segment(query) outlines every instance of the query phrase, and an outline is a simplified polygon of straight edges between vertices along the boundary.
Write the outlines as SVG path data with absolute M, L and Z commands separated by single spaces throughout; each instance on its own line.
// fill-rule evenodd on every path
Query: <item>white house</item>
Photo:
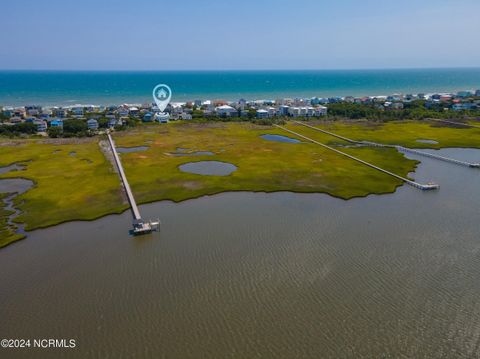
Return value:
M 316 107 L 315 108 L 315 116 L 323 116 L 327 115 L 327 111 L 328 111 L 327 107 L 323 106 L 318 106 Z
M 266 118 L 270 117 L 269 115 L 269 111 L 264 109 L 260 109 L 256 111 L 256 117 L 259 118 Z
M 234 108 L 228 105 L 225 105 L 217 107 L 215 109 L 216 114 L 221 117 L 229 117 L 238 115 L 238 111 Z
M 170 118 L 170 115 L 167 113 L 156 112 L 154 118 L 155 120 L 161 123 L 168 123 Z

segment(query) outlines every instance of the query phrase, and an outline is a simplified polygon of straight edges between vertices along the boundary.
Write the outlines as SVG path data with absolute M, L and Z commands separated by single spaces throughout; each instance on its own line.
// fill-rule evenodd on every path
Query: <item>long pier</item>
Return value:
M 436 119 L 430 118 L 426 120 L 439 122 L 456 125 L 468 127 L 475 128 L 480 128 L 480 126 L 476 125 L 474 125 L 466 123 L 452 121 L 440 119 Z
M 329 146 L 310 138 L 293 131 L 281 126 L 274 124 L 274 126 L 292 134 L 299 137 L 316 144 L 336 153 L 346 157 L 363 164 L 376 170 L 386 174 L 402 181 L 416 188 L 423 190 L 431 190 L 438 189 L 440 185 L 431 183 L 427 184 L 422 184 L 405 178 L 387 170 L 381 168 L 370 163 L 353 156 Z
M 395 148 L 402 152 L 407 152 L 436 159 L 455 164 L 460 165 L 466 166 L 472 168 L 480 168 L 480 163 L 473 163 L 459 160 L 427 152 L 417 150 L 405 147 L 398 145 L 394 145 L 382 144 L 374 142 L 366 141 L 358 141 L 344 137 L 328 131 L 297 121 L 293 122 L 315 130 L 324 133 L 351 143 L 369 146 L 376 147 L 380 147 Z
M 125 173 L 123 167 L 116 149 L 115 144 L 109 132 L 107 132 L 107 136 L 117 168 L 123 184 L 130 205 L 134 220 L 133 223 L 133 234 L 140 234 L 149 233 L 157 229 L 159 222 L 146 222 L 142 220 L 139 210 L 132 192 Z

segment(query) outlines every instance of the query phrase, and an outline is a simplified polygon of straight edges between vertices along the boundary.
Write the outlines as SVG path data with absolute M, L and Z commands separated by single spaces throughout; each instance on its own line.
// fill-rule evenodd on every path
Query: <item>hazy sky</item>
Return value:
M 158 1 L 130 0 L 1 0 L 0 69 L 121 69 L 130 70 L 221 69 L 307 69 L 440 67 L 480 66 L 480 0 L 361 0 L 291 0 L 206 0 L 202 1 L 186 0 Z

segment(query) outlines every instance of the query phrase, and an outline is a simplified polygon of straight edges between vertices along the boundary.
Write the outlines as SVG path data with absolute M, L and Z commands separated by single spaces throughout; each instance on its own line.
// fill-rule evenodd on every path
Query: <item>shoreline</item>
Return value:
M 298 98 L 343 98 L 351 96 L 362 98 L 360 97 L 383 98 L 395 94 L 405 95 L 410 93 L 417 94 L 424 93 L 427 97 L 435 94 L 444 95 L 457 93 L 461 91 L 467 91 L 474 92 L 478 89 L 474 87 L 459 86 L 441 90 L 429 88 L 421 89 L 415 89 L 415 91 L 410 91 L 407 89 L 392 89 L 389 93 L 380 94 L 376 91 L 351 91 L 347 93 L 343 91 L 334 92 L 310 91 L 291 93 L 282 91 L 267 93 L 260 93 L 249 95 L 245 93 L 225 94 L 221 93 L 205 94 L 181 95 L 175 94 L 171 104 L 191 102 L 197 99 L 202 101 L 215 100 L 220 100 L 228 102 L 235 102 L 239 99 L 244 99 L 248 102 L 264 100 L 274 100 L 278 98 L 284 99 L 289 98 L 293 99 Z M 129 106 L 140 106 L 143 104 L 152 102 L 151 97 L 147 96 L 130 96 L 127 98 L 114 98 L 111 100 L 106 97 L 105 100 L 98 101 L 98 93 L 91 96 L 93 100 L 86 99 L 67 99 L 59 101 L 28 99 L 17 100 L 14 102 L 0 98 L 0 107 L 8 107 L 18 108 L 33 104 L 47 108 L 61 108 L 70 109 L 76 107 L 95 107 L 118 106 L 126 105 Z
M 151 101 L 150 93 L 154 85 L 160 82 L 171 84 L 173 92 L 172 102 L 192 101 L 198 99 L 222 99 L 228 101 L 235 101 L 242 98 L 252 101 L 256 99 L 274 99 L 280 97 L 334 97 L 357 96 L 380 96 L 399 93 L 450 93 L 468 89 L 475 90 L 480 86 L 480 67 L 442 68 L 368 69 L 288 70 L 217 70 L 151 71 L 67 70 L 63 71 L 47 70 L 0 70 L 0 82 L 8 85 L 0 90 L 0 106 L 21 106 L 35 104 L 46 106 L 72 106 L 78 104 L 92 104 L 96 106 L 119 105 L 125 103 L 137 104 Z M 34 96 L 25 90 L 32 87 L 39 89 L 40 96 Z M 53 81 L 54 91 L 44 88 L 45 81 Z M 236 84 L 232 87 L 223 85 L 230 82 Z
M 271 194 L 286 193 L 302 195 L 309 195 L 314 194 L 323 195 L 346 202 L 356 199 L 362 199 L 371 196 L 380 196 L 394 194 L 400 187 L 407 186 L 403 183 L 399 183 L 391 192 L 371 192 L 364 195 L 359 195 L 348 198 L 343 198 L 327 192 L 320 192 L 316 191 L 308 192 L 291 191 L 287 190 L 261 191 L 237 190 L 230 190 L 214 193 L 201 195 L 194 197 L 183 199 L 178 201 L 171 199 L 165 199 L 155 200 L 139 203 L 137 204 L 140 206 L 156 203 L 169 202 L 175 204 L 181 204 L 190 201 L 194 201 L 200 199 L 219 196 L 231 193 L 235 194 L 239 193 L 260 194 Z M 19 238 L 0 246 L 0 250 L 16 243 L 22 240 L 29 238 L 29 233 L 54 227 L 64 224 L 72 223 L 93 222 L 106 217 L 113 216 L 119 216 L 130 210 L 130 206 L 127 209 L 109 212 L 89 219 L 72 219 L 61 221 L 57 223 L 36 227 L 29 229 L 24 229 L 23 237 Z M 25 226 L 24 222 L 12 222 L 16 224 L 21 224 Z M 17 208 L 13 207 L 17 212 L 22 213 Z M 416 173 L 413 171 L 409 173 Z
M 273 128 L 242 123 L 198 124 L 179 124 L 171 126 L 147 126 L 124 132 L 119 132 L 116 138 L 117 145 L 123 147 L 138 146 L 148 142 L 150 149 L 146 152 L 124 154 L 123 160 L 129 178 L 133 183 L 139 205 L 166 201 L 177 203 L 228 193 L 244 192 L 251 193 L 269 193 L 286 192 L 300 194 L 323 194 L 346 201 L 357 198 L 394 193 L 404 184 L 394 180 L 386 180 L 380 175 L 374 175 L 361 167 L 355 167 L 305 144 L 301 147 L 289 147 L 298 145 L 258 140 L 261 134 L 278 132 Z M 10 149 L 10 158 L 16 160 L 4 166 L 27 163 L 27 171 L 12 171 L 2 175 L 0 179 L 21 178 L 34 182 L 32 186 L 22 198 L 28 204 L 22 208 L 27 215 L 23 221 L 13 221 L 25 224 L 27 234 L 35 230 L 49 228 L 63 223 L 80 221 L 91 222 L 110 215 L 119 215 L 130 209 L 126 202 L 104 201 L 105 198 L 120 198 L 122 190 L 117 174 L 109 170 L 111 186 L 104 189 L 112 192 L 108 196 L 99 189 L 95 192 L 103 204 L 102 208 L 87 204 L 93 192 L 74 194 L 80 200 L 73 210 L 67 208 L 62 211 L 46 211 L 36 219 L 35 214 L 41 209 L 42 201 L 53 203 L 46 186 L 45 178 L 41 176 L 44 161 L 55 161 L 60 167 L 71 166 L 72 170 L 85 159 L 94 158 L 94 166 L 102 165 L 104 176 L 106 168 L 112 167 L 102 152 L 100 157 L 91 157 L 98 147 L 98 139 L 90 138 L 80 141 L 73 139 L 23 140 L 5 140 L 11 145 L 0 148 Z M 161 156 L 178 147 L 185 147 L 194 150 L 208 150 L 216 154 L 211 159 L 232 163 L 244 170 L 225 183 L 223 179 L 181 173 L 177 171 L 179 164 L 195 161 L 197 158 Z M 421 121 L 393 123 L 377 128 L 373 135 L 382 137 L 383 132 L 398 131 L 398 141 L 405 143 L 410 137 L 405 131 L 416 132 L 429 129 L 438 134 L 438 145 L 417 144 L 419 149 L 449 149 L 476 148 L 471 144 L 459 145 L 458 135 L 463 135 L 464 131 L 478 132 L 474 130 L 462 130 L 446 128 L 442 131 L 426 126 Z M 349 150 L 366 159 L 372 158 L 380 167 L 387 164 L 390 169 L 411 179 L 423 161 L 409 158 L 397 151 L 358 148 Z M 364 136 L 355 131 L 370 129 L 359 123 L 343 128 L 354 133 L 357 140 Z M 93 182 L 99 174 L 89 175 L 90 164 L 78 168 Z M 343 177 L 345 172 L 332 172 L 337 165 L 344 171 L 352 171 L 353 181 Z M 319 159 L 325 160 L 324 165 L 311 167 L 310 161 Z M 313 133 L 313 137 L 328 143 L 323 134 Z M 277 165 L 291 164 L 278 173 L 274 171 Z M 163 167 L 163 174 L 159 177 L 151 169 Z M 215 143 L 205 146 L 212 137 L 217 139 Z M 78 155 L 71 157 L 69 151 L 78 151 Z M 262 163 L 274 160 L 264 169 Z M 91 214 L 89 208 L 96 208 L 96 213 Z M 285 182 L 284 176 L 295 176 Z M 25 158 L 18 157 L 17 153 L 24 153 Z M 228 136 L 219 141 L 217 136 Z M 29 154 L 42 154 L 39 158 Z M 37 188 L 35 194 L 28 192 Z M 292 122 L 288 126 L 296 126 Z

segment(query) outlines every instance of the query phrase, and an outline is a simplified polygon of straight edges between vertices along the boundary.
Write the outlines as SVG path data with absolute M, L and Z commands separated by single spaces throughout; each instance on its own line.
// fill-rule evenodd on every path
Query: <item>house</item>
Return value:
M 301 115 L 301 111 L 299 107 L 289 107 L 288 110 L 288 115 L 292 117 L 297 117 Z
M 181 120 L 190 120 L 192 119 L 192 115 L 189 113 L 183 112 L 179 114 L 178 115 L 178 119 Z
M 15 116 L 13 118 L 12 116 L 9 120 L 10 123 L 15 124 L 24 122 L 24 121 L 21 117 Z
M 266 118 L 270 117 L 269 112 L 269 111 L 264 109 L 260 109 L 256 111 L 256 117 L 259 118 Z
M 4 116 L 9 118 L 13 116 L 14 114 L 14 108 L 12 107 L 4 107 L 2 111 L 2 112 Z
M 231 117 L 236 116 L 238 115 L 238 111 L 234 108 L 228 105 L 221 105 L 223 106 L 216 107 L 215 110 L 216 114 L 221 117 Z
M 32 116 L 37 116 L 41 113 L 42 107 L 40 106 L 32 105 L 28 105 L 30 106 L 25 106 L 25 111 L 27 115 Z
M 281 105 L 279 108 L 278 112 L 280 116 L 287 116 L 289 114 L 289 110 L 290 106 L 285 105 Z
M 242 100 L 241 98 L 238 102 L 238 109 L 243 110 L 245 109 L 247 102 L 246 100 L 242 98 Z
M 154 119 L 160 123 L 168 123 L 170 118 L 170 114 L 166 113 L 159 112 L 155 113 Z
M 319 117 L 320 116 L 326 116 L 327 114 L 328 108 L 324 106 L 316 106 L 314 112 L 315 110 L 315 116 Z
M 135 106 L 133 106 L 129 108 L 130 115 L 133 116 L 138 116 L 139 114 L 139 108 Z
M 112 118 L 108 120 L 108 127 L 111 128 L 115 127 L 117 124 L 117 120 L 113 118 L 112 120 Z
M 92 118 L 88 120 L 87 121 L 87 126 L 89 130 L 97 130 L 99 126 L 98 121 Z
M 144 114 L 142 121 L 145 122 L 152 122 L 153 120 L 153 114 L 150 112 L 148 112 Z
M 51 121 L 50 122 L 50 127 L 56 127 L 63 128 L 63 120 L 61 119 L 55 119 Z
M 117 114 L 121 117 L 125 117 L 129 115 L 129 109 L 125 108 L 119 108 L 117 112 Z
M 25 119 L 25 110 L 22 106 L 21 108 L 15 108 L 14 110 L 14 114 L 13 112 L 14 117 L 19 117 L 23 119 L 24 117 Z
M 460 91 L 457 93 L 457 97 L 464 98 L 471 97 L 473 95 L 472 92 L 468 91 Z
M 480 97 L 480 89 L 478 90 L 476 90 L 475 95 L 476 97 Z
M 477 105 L 473 103 L 456 103 L 452 105 L 452 109 L 455 111 L 462 111 L 473 110 L 477 108 Z
M 40 120 L 36 119 L 36 120 L 32 122 L 37 126 L 37 132 L 42 133 L 47 131 L 47 122 L 43 120 Z
M 84 108 L 79 106 L 76 106 L 71 108 L 72 115 L 75 117 L 82 117 L 84 114 Z
M 63 118 L 67 117 L 68 113 L 67 109 L 61 108 L 54 108 L 53 111 L 53 115 L 59 118 Z

